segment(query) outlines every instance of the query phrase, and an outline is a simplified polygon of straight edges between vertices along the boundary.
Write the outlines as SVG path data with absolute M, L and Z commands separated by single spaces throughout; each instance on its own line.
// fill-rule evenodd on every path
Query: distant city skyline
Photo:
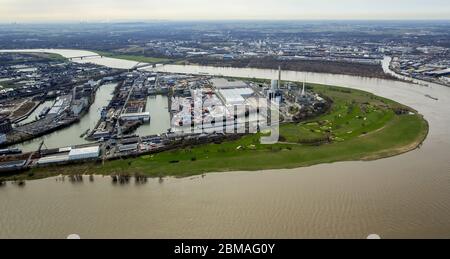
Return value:
M 243 20 L 423 20 L 450 19 L 450 1 L 446 0 L 341 0 L 337 1 L 333 0 L 229 0 L 225 1 L 213 0 L 94 0 L 0 0 L 0 22 L 57 22 L 70 21 L 74 22 L 83 21 L 101 22 L 148 20 L 232 20 L 236 19 Z

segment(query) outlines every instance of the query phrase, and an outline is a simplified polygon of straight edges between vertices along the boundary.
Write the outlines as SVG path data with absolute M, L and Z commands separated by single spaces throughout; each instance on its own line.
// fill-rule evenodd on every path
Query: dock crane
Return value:
M 39 146 L 37 151 L 33 152 L 31 152 L 31 153 L 27 160 L 25 165 L 28 166 L 29 166 L 30 162 L 31 163 L 33 155 L 34 156 L 37 152 L 40 156 L 41 155 L 41 151 L 43 146 L 45 145 L 44 141 L 42 141 Z M 47 146 L 46 147 L 47 149 Z

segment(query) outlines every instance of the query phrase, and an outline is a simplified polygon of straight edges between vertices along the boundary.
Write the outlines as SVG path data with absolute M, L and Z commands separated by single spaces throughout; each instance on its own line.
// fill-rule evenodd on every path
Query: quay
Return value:
M 89 162 L 96 162 L 100 163 L 105 161 L 138 157 L 144 155 L 154 154 L 186 147 L 212 143 L 217 143 L 239 139 L 244 134 L 218 134 L 214 133 L 208 134 L 197 134 L 165 133 L 167 134 L 139 137 L 134 135 L 124 136 L 120 138 L 114 138 L 107 141 L 88 144 L 70 147 L 65 147 L 50 149 L 42 149 L 44 141 L 36 152 L 22 154 L 20 153 L 0 158 L 0 173 L 8 173 L 24 171 L 32 168 L 49 166 L 54 165 L 66 165 Z
M 79 122 L 80 120 L 88 111 L 95 99 L 95 94 L 100 86 L 104 83 L 118 76 L 117 70 L 113 72 L 102 76 L 96 76 L 94 80 L 84 80 L 76 84 L 74 83 L 65 86 L 65 95 L 61 94 L 57 97 L 56 101 L 50 109 L 38 120 L 22 125 L 18 125 L 5 132 L 3 141 L 0 141 L 0 148 L 10 146 L 35 139 L 48 134 L 70 126 L 75 123 Z M 0 119 L 2 123 L 6 123 L 4 119 Z M 7 123 L 13 124 L 12 120 Z M 35 105 L 35 109 L 39 105 Z M 28 114 L 32 114 L 31 110 Z

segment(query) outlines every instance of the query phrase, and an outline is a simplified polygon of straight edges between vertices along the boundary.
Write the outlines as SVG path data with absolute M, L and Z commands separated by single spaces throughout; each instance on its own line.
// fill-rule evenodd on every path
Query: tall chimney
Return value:
M 305 82 L 303 82 L 303 86 L 301 96 L 304 97 L 306 92 L 305 91 Z
M 278 89 L 282 88 L 281 87 L 281 66 L 279 66 L 279 70 L 278 83 Z

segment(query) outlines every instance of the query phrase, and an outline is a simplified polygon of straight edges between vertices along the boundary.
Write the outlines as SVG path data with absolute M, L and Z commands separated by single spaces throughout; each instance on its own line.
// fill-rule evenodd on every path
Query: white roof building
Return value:
M 37 163 L 40 165 L 44 165 L 57 163 L 61 163 L 66 162 L 69 160 L 69 156 L 67 155 L 61 155 L 57 156 L 51 156 L 40 158 Z
M 142 120 L 145 122 L 151 121 L 150 120 L 150 113 L 148 112 L 144 112 L 140 113 L 126 113 L 122 114 L 120 118 L 125 121 L 133 121 Z
M 79 148 L 75 149 L 71 149 L 70 153 L 69 154 L 69 160 L 78 160 L 87 159 L 98 158 L 100 154 L 100 150 L 99 146 L 95 146 L 93 147 Z
M 245 100 L 254 94 L 254 91 L 250 88 L 246 88 L 223 89 L 220 89 L 218 92 L 219 97 L 221 98 L 225 105 L 240 105 L 245 103 Z
M 211 82 L 216 89 L 233 88 L 245 88 L 249 86 L 244 82 L 239 80 L 235 81 L 230 81 L 224 78 L 215 78 L 211 80 Z

